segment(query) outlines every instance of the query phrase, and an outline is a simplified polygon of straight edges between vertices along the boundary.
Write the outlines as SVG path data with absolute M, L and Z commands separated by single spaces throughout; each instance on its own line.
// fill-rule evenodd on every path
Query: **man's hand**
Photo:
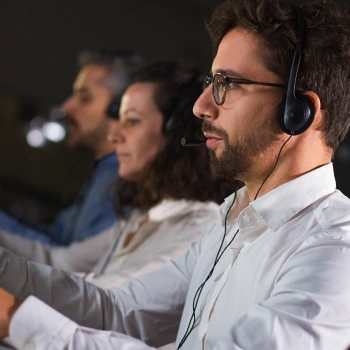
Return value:
M 9 335 L 9 326 L 13 315 L 22 303 L 23 302 L 4 290 L 0 288 L 0 339 L 1 339 Z

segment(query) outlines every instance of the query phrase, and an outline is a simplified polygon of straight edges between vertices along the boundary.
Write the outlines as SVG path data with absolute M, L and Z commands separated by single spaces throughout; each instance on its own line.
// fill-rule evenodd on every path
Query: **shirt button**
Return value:
M 243 219 L 246 223 L 247 222 L 250 220 L 250 217 L 247 215 L 244 215 Z
M 35 346 L 34 342 L 30 341 L 28 341 L 24 344 L 24 348 L 22 349 L 27 350 L 35 350 Z

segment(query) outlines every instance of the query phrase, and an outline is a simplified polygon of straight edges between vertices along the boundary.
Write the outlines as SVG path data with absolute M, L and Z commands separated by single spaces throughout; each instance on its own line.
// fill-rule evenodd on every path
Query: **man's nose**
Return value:
M 194 115 L 202 119 L 206 119 L 210 118 L 211 119 L 215 117 L 217 107 L 213 99 L 211 86 L 208 86 L 202 93 L 198 98 L 194 105 L 193 110 Z
M 61 108 L 66 112 L 69 114 L 71 113 L 71 112 L 74 108 L 74 101 L 72 97 L 71 96 L 69 97 L 61 104 Z

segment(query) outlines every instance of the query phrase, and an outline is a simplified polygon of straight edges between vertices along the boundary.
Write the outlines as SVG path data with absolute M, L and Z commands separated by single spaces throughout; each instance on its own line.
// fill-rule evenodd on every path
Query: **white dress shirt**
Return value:
M 299 349 L 345 349 L 350 343 L 350 200 L 335 189 L 335 184 L 332 165 L 328 164 L 279 187 L 250 203 L 245 187 L 239 191 L 235 203 L 228 216 L 227 223 L 227 235 L 224 239 L 224 246 L 228 244 L 238 230 L 237 236 L 219 260 L 211 277 L 203 288 L 196 310 L 196 325 L 184 344 L 182 349 Z M 127 334 L 153 346 L 158 346 L 173 340 L 177 332 L 177 345 L 185 333 L 192 313 L 193 298 L 199 286 L 203 283 L 212 267 L 223 237 L 226 213 L 234 198 L 232 194 L 219 209 L 220 222 L 198 242 L 193 244 L 185 256 L 176 261 L 170 261 L 160 269 L 124 283 L 120 288 L 107 291 L 86 284 L 78 298 L 68 298 L 65 304 L 39 296 L 43 300 L 82 325 L 116 332 L 92 330 L 79 326 L 34 298 L 29 298 L 19 309 L 14 316 L 10 326 L 11 339 L 18 348 L 24 348 L 28 342 L 38 349 L 107 349 L 129 350 L 150 349 L 144 343 L 120 334 Z M 0 276 L 7 275 L 5 264 L 0 267 Z M 23 297 L 31 294 L 25 291 L 18 291 L 17 296 Z M 78 281 L 72 280 L 68 287 L 76 288 Z M 29 274 L 26 285 L 32 282 Z M 57 293 L 63 293 L 63 287 Z
M 121 220 L 110 229 L 100 234 L 81 242 L 77 242 L 68 247 L 51 247 L 41 243 L 0 231 L 0 247 L 5 247 L 20 256 L 31 261 L 43 263 L 65 271 L 78 272 L 88 280 L 102 287 L 118 286 L 124 281 L 143 273 L 154 270 L 170 259 L 176 259 L 187 251 L 191 243 L 199 239 L 208 226 L 213 225 L 217 217 L 217 211 L 218 205 L 212 202 L 204 202 L 181 200 L 165 200 L 144 213 L 134 209 L 128 220 Z M 125 242 L 131 233 L 136 233 L 126 247 Z M 4 259 L 5 255 L 1 254 L 0 259 Z
M 218 205 L 212 202 L 203 202 L 183 200 L 168 200 L 163 201 L 146 212 L 134 210 L 127 221 L 122 221 L 116 225 L 113 230 L 109 230 L 98 237 L 91 238 L 82 243 L 76 243 L 73 250 L 65 248 L 57 249 L 45 246 L 38 242 L 33 242 L 20 238 L 23 245 L 18 247 L 17 250 L 25 250 L 25 248 L 36 247 L 33 251 L 28 250 L 26 255 L 44 261 L 52 261 L 51 257 L 59 254 L 63 259 L 59 264 L 60 268 L 65 264 L 69 269 L 88 260 L 92 261 L 98 258 L 98 262 L 94 267 L 92 273 L 75 273 L 86 280 L 102 288 L 116 287 L 125 281 L 141 274 L 155 270 L 169 260 L 178 258 L 187 251 L 191 243 L 199 239 L 208 226 L 213 226 L 216 220 Z M 44 295 L 48 299 L 54 298 L 64 304 L 67 298 L 71 297 L 76 298 L 79 294 L 79 290 L 72 288 L 59 294 L 56 285 L 65 286 L 70 283 L 71 275 L 46 266 L 20 260 L 17 256 L 3 250 L 0 256 L 1 261 L 7 261 L 8 266 L 12 266 L 12 273 L 8 270 L 8 284 L 3 274 L 0 285 L 7 287 L 15 293 L 23 288 L 29 275 L 30 282 L 26 285 L 25 290 L 31 289 L 30 293 L 36 295 Z M 9 235 L 6 239 L 8 245 L 18 242 L 18 238 Z M 130 234 L 134 235 L 129 244 L 125 244 Z M 78 258 L 86 253 L 86 257 L 79 263 Z M 168 350 L 174 347 L 170 345 L 161 349 Z M 76 257 L 73 252 L 80 252 Z M 105 251 L 100 250 L 105 246 Z M 42 254 L 45 251 L 49 253 Z

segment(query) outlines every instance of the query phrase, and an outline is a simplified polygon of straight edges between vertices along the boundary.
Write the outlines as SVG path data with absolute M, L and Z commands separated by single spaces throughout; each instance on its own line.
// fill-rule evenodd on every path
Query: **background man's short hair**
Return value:
M 114 97 L 120 97 L 130 83 L 130 78 L 133 73 L 140 68 L 143 63 L 141 56 L 131 51 L 125 50 L 118 50 L 112 51 L 102 49 L 98 50 L 87 50 L 81 51 L 78 55 L 78 68 L 81 69 L 88 65 L 97 65 L 107 68 L 108 74 L 100 83 L 109 89 Z

